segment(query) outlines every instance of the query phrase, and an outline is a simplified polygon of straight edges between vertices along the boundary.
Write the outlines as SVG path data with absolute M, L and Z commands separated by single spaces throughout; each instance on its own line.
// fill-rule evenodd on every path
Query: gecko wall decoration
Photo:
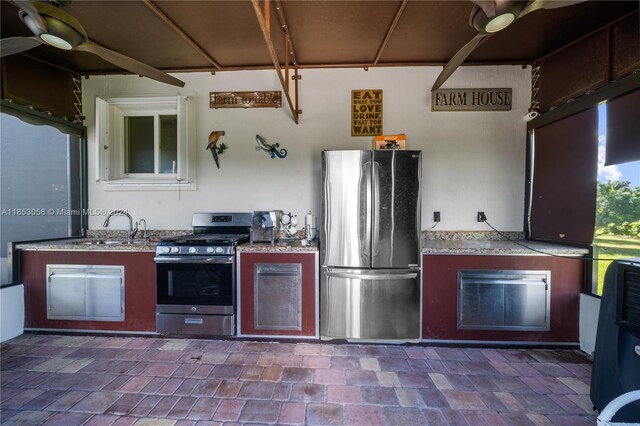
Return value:
M 257 134 L 255 139 L 258 146 L 256 148 L 257 151 L 261 150 L 269 154 L 271 158 L 275 158 L 276 156 L 280 158 L 285 158 L 287 155 L 287 150 L 283 148 L 278 150 L 280 143 L 268 144 L 264 138 Z
M 220 168 L 219 161 L 219 157 L 228 147 L 223 143 L 219 144 L 221 145 L 217 147 L 217 143 L 220 137 L 225 135 L 225 131 L 212 131 L 209 136 L 208 140 L 209 142 L 206 148 L 207 150 L 211 150 L 212 155 L 217 167 Z

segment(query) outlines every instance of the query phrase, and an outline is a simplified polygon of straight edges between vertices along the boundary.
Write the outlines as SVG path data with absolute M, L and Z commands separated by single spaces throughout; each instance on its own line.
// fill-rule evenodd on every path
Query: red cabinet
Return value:
M 488 255 L 448 255 L 430 254 L 423 256 L 423 283 L 422 296 L 423 300 L 422 331 L 423 339 L 446 340 L 516 341 L 539 342 L 578 342 L 579 306 L 579 297 L 583 281 L 583 263 L 580 258 L 572 259 L 544 256 Z M 515 330 L 479 329 L 459 327 L 459 297 L 458 272 L 471 270 L 486 271 L 549 271 L 549 331 Z M 543 309 L 543 306 L 532 306 L 536 310 Z M 486 299 L 478 303 L 487 303 Z
M 25 329 L 57 329 L 156 332 L 156 289 L 154 253 L 148 252 L 122 251 L 27 251 L 21 251 L 20 271 L 25 290 Z M 119 265 L 124 267 L 124 321 L 65 320 L 47 318 L 47 265 Z
M 238 335 L 245 336 L 313 337 L 318 337 L 318 252 L 241 252 L 239 258 L 239 315 L 240 321 Z

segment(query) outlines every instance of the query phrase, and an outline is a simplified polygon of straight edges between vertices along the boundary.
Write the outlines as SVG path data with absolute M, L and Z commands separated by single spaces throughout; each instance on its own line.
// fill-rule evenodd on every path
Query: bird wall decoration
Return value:
M 219 160 L 219 156 L 227 149 L 227 146 L 223 143 L 220 144 L 220 146 L 216 146 L 220 137 L 225 135 L 225 131 L 212 131 L 209 136 L 208 140 L 208 144 L 206 149 L 211 151 L 212 156 L 216 164 L 217 168 L 220 168 Z

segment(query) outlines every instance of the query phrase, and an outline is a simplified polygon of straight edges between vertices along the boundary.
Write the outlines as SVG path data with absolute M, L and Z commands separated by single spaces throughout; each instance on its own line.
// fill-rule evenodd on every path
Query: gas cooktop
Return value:
M 188 234 L 164 239 L 159 242 L 159 245 L 229 245 L 240 244 L 249 240 L 248 235 L 238 234 Z
M 195 213 L 192 220 L 193 234 L 181 235 L 164 239 L 159 242 L 156 249 L 157 261 L 165 261 L 169 258 L 184 259 L 189 256 L 234 255 L 236 246 L 249 241 L 249 232 L 251 225 L 252 213 Z

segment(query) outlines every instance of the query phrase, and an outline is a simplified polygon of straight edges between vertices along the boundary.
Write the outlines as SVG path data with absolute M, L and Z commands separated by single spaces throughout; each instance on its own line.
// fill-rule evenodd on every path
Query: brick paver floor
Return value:
M 490 349 L 350 344 L 253 342 L 236 340 L 169 339 L 150 337 L 107 337 L 25 334 L 1 345 L 1 424 L 48 425 L 204 425 L 225 424 L 392 425 L 553 425 L 595 425 L 595 415 L 588 395 L 591 371 L 591 360 L 578 350 Z

